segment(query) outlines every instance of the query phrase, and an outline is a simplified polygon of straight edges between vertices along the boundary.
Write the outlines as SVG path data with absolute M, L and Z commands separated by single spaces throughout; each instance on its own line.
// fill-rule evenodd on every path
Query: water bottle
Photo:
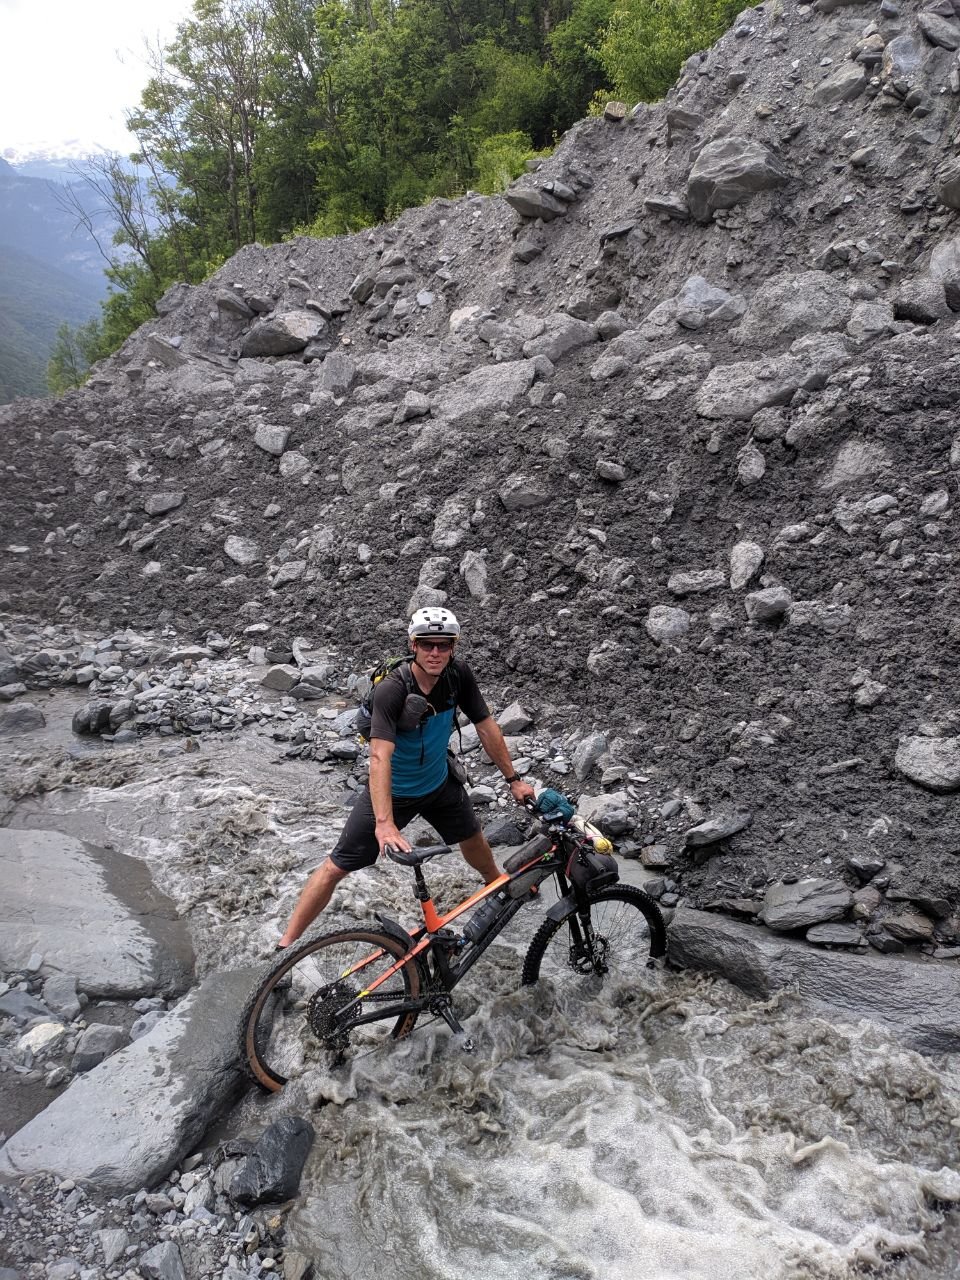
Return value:
M 483 935 L 490 924 L 499 913 L 505 899 L 503 892 L 499 891 L 498 893 L 483 901 L 464 926 L 464 935 L 470 942 L 475 942 Z

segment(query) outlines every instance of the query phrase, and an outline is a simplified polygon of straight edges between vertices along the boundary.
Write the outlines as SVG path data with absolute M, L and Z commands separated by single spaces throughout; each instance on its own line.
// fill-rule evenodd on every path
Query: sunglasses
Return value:
M 453 649 L 453 642 L 449 641 L 427 640 L 417 639 L 415 643 L 417 647 L 430 651 L 447 652 Z

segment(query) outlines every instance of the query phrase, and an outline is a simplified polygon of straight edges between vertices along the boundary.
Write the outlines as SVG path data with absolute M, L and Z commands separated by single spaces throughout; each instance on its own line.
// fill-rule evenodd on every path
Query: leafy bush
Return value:
M 713 44 L 731 25 L 737 14 L 760 0 L 616 0 L 600 49 L 600 60 L 618 95 L 633 101 L 658 101 L 674 83 L 685 60 L 692 54 Z

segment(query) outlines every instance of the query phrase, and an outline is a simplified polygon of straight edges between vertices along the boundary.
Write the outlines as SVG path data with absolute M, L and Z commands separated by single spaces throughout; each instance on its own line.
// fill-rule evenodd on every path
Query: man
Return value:
M 372 865 L 388 844 L 405 852 L 412 848 L 401 831 L 417 815 L 425 817 L 446 844 L 459 843 L 464 859 L 489 883 L 500 874 L 464 786 L 449 774 L 447 747 L 459 708 L 474 722 L 482 747 L 507 780 L 518 805 L 536 794 L 516 773 L 505 740 L 482 697 L 471 669 L 453 653 L 461 628 L 452 611 L 434 606 L 415 611 L 408 628 L 408 643 L 413 656 L 408 669 L 416 688 L 411 690 L 402 670 L 396 670 L 378 684 L 373 693 L 369 785 L 356 801 L 334 851 L 309 878 L 277 947 L 282 948 L 297 940 L 329 902 L 336 884 L 352 871 Z

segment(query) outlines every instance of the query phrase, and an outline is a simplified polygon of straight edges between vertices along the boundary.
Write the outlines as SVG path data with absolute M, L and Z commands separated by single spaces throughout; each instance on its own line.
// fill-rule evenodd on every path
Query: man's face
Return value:
M 413 641 L 417 664 L 431 676 L 440 676 L 452 658 L 454 646 L 454 641 L 448 638 L 418 638 Z

